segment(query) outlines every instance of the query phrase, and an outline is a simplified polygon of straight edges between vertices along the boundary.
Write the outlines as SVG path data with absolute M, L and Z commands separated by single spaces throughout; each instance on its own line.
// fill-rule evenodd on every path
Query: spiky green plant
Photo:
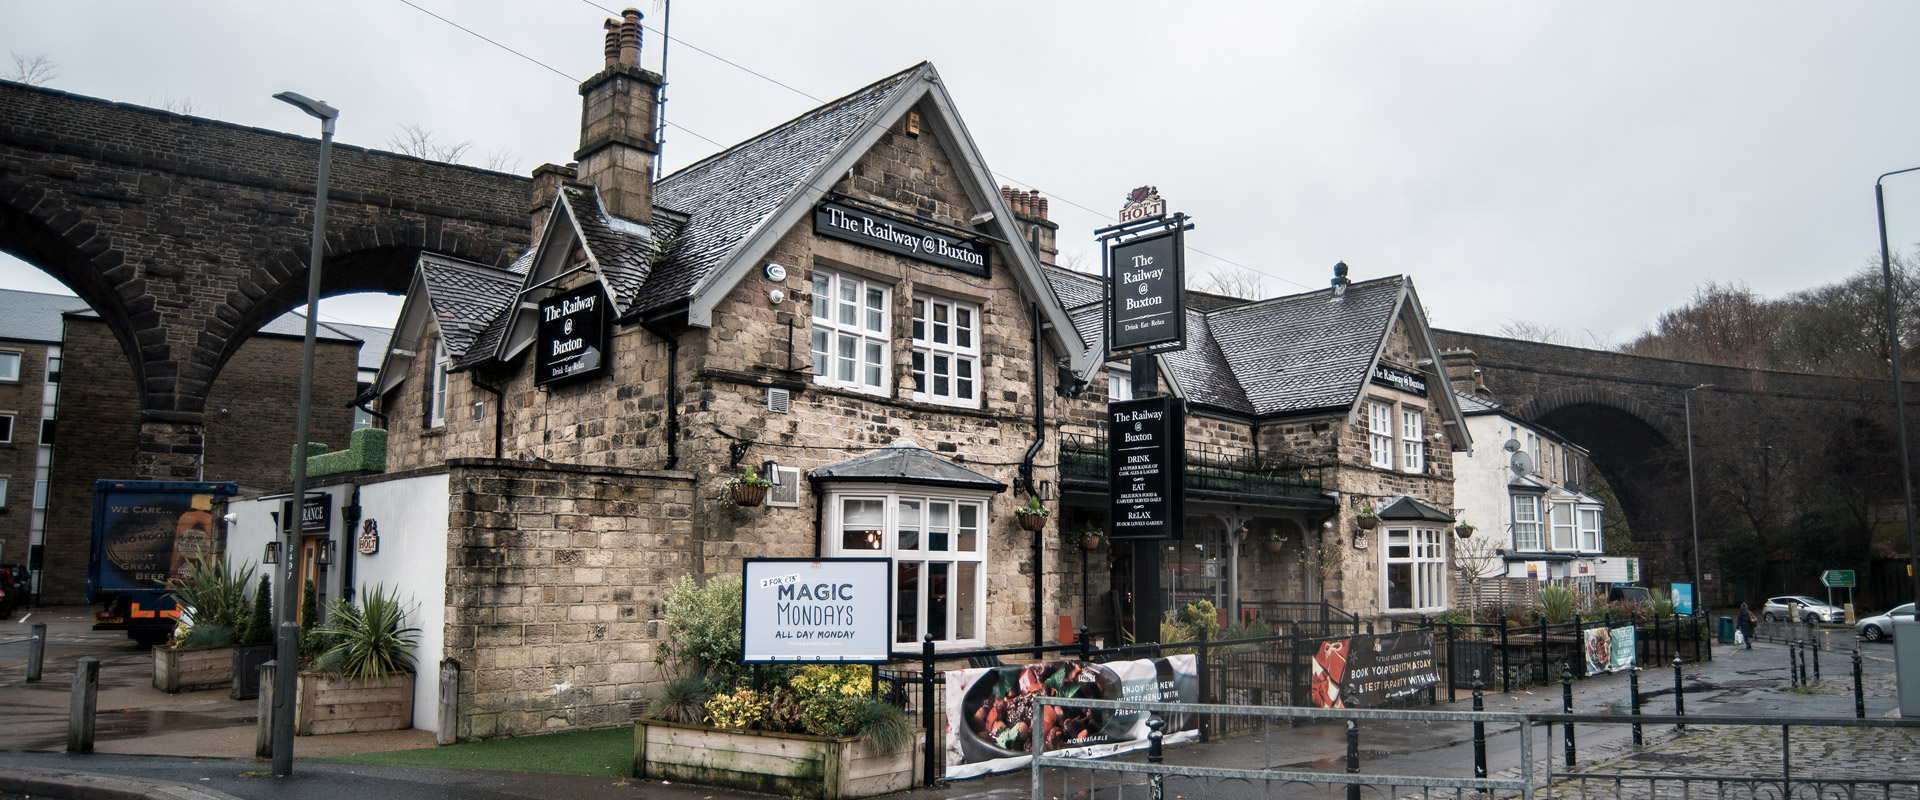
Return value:
M 903 749 L 911 742 L 915 732 L 913 722 L 903 710 L 879 698 L 862 698 L 856 731 L 870 739 L 875 749 L 880 752 L 895 752 Z
M 270 574 L 263 574 L 260 579 L 250 613 L 238 636 L 238 643 L 244 645 L 262 644 L 271 642 L 273 632 L 271 582 Z
M 168 579 L 166 587 L 181 613 L 181 621 L 175 640 L 175 649 L 224 646 L 233 644 L 236 630 L 246 619 L 245 586 L 252 581 L 255 568 L 250 564 L 236 571 L 227 560 L 190 559 L 183 573 Z M 193 634 L 196 628 L 203 629 L 198 635 Z
M 1657 617 L 1670 616 L 1675 613 L 1676 604 L 1670 592 L 1664 589 L 1655 588 L 1650 591 L 1650 599 L 1649 603 L 1653 615 Z
M 315 660 L 315 666 L 319 671 L 337 672 L 348 679 L 381 678 L 394 673 L 412 674 L 415 664 L 409 650 L 417 645 L 419 629 L 406 625 L 406 610 L 397 597 L 389 594 L 382 584 L 370 590 L 362 587 L 359 606 L 338 598 L 330 603 L 328 623 L 316 631 L 332 639 L 332 646 Z
M 649 707 L 649 713 L 654 717 L 668 721 L 695 724 L 700 722 L 704 714 L 704 706 L 713 694 L 713 688 L 704 674 L 688 674 L 667 683 L 661 694 Z
M 1555 585 L 1548 585 L 1541 588 L 1538 608 L 1542 618 L 1549 623 L 1559 623 L 1570 619 L 1575 613 L 1576 601 L 1571 591 L 1563 586 Z

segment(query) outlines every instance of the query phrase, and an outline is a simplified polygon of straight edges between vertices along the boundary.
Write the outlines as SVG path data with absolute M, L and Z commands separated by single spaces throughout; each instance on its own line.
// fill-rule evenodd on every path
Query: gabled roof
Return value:
M 1370 377 L 1376 354 L 1390 333 L 1407 283 L 1403 275 L 1350 284 L 1341 299 L 1334 299 L 1331 288 L 1223 309 L 1208 315 L 1212 332 L 1234 375 L 1243 387 L 1254 412 L 1263 415 L 1337 408 L 1343 410 L 1353 404 Z
M 1403 496 L 1378 511 L 1378 517 L 1383 520 L 1405 520 L 1450 523 L 1456 521 L 1450 514 L 1410 496 Z
M 903 483 L 1004 492 L 1008 486 L 998 480 L 940 457 L 910 441 L 898 440 L 880 450 L 836 464 L 815 469 L 809 474 L 814 480 L 826 482 L 862 482 Z
M 321 325 L 361 341 L 362 345 L 358 358 L 358 367 L 363 370 L 377 370 L 380 366 L 393 330 L 388 328 L 327 321 L 322 320 Z M 325 310 L 323 305 L 322 313 L 324 317 Z
M 411 283 L 389 340 L 385 342 L 372 394 L 388 392 L 405 378 L 408 364 L 417 357 L 433 358 L 433 354 L 419 352 L 430 325 L 439 332 L 455 371 L 486 361 L 489 353 L 483 341 L 515 299 L 523 277 L 516 272 L 431 253 L 420 254 Z
M 1489 414 L 1502 413 L 1500 405 L 1489 398 L 1470 393 L 1455 391 L 1454 394 L 1464 416 L 1473 416 Z

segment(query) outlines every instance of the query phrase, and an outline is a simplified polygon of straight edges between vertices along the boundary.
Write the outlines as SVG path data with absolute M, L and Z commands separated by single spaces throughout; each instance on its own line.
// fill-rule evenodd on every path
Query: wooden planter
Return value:
M 768 489 L 765 485 L 758 486 L 740 483 L 736 483 L 731 486 L 731 497 L 735 505 L 742 507 L 758 507 L 764 502 Z
M 413 674 L 392 674 L 380 679 L 352 680 L 330 673 L 301 673 L 298 678 L 295 730 L 296 735 L 321 735 L 339 733 L 410 729 L 412 725 L 414 678 Z
M 230 687 L 232 678 L 233 646 L 185 650 L 173 650 L 155 646 L 153 687 L 164 692 L 173 693 Z
M 921 772 L 924 734 L 915 734 L 914 744 L 891 753 L 877 753 L 868 740 L 861 738 L 835 738 L 757 731 L 735 731 L 655 720 L 635 721 L 633 773 L 636 779 L 681 781 L 784 796 L 838 800 L 887 794 L 925 784 Z
M 1016 517 L 1020 526 L 1026 531 L 1037 532 L 1044 530 L 1050 516 L 1037 514 L 1017 514 Z

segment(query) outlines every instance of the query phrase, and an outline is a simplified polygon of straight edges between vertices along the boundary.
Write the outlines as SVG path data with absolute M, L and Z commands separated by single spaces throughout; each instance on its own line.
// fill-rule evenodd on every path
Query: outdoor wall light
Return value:
M 761 472 L 763 477 L 773 486 L 782 486 L 782 480 L 777 461 L 773 460 L 768 460 L 763 462 Z
M 265 564 L 271 565 L 279 563 L 279 557 L 280 543 L 276 541 L 270 541 L 266 543 L 262 561 Z
M 333 564 L 334 556 L 335 544 L 331 537 L 319 543 L 316 552 L 316 563 L 324 566 Z

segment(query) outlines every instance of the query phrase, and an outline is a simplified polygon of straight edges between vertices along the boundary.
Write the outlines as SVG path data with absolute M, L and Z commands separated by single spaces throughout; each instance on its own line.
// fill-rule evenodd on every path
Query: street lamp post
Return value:
M 1704 596 L 1704 585 L 1701 567 L 1698 528 L 1697 493 L 1694 466 L 1694 453 L 1693 434 L 1691 422 L 1691 396 L 1693 392 L 1704 389 L 1714 388 L 1713 384 L 1702 384 L 1684 391 L 1688 461 L 1691 524 L 1692 530 L 1692 551 L 1694 591 L 1693 610 L 1695 614 L 1700 613 Z
M 301 533 L 307 482 L 305 448 L 309 435 L 317 319 L 326 219 L 330 150 L 338 110 L 325 103 L 291 92 L 281 92 L 273 97 L 293 105 L 321 121 L 322 135 L 319 148 L 314 221 L 311 244 L 302 368 L 293 464 L 292 511 L 283 526 L 285 562 L 278 613 L 275 683 L 273 692 L 272 747 L 272 774 L 283 777 L 292 775 L 298 654 L 298 623 L 294 620 L 301 594 L 298 579 L 298 538 Z
M 1909 543 L 1909 571 L 1913 584 L 1913 600 L 1920 605 L 1920 537 L 1916 536 L 1911 470 L 1909 453 L 1900 347 L 1885 216 L 1883 192 L 1881 182 L 1885 177 L 1920 170 L 1920 166 L 1881 174 L 1875 184 L 1876 206 L 1880 244 L 1882 253 L 1884 301 L 1888 327 L 1888 338 L 1895 402 L 1894 414 L 1898 428 L 1898 447 L 1902 472 L 1902 484 L 1905 507 L 1905 521 Z

